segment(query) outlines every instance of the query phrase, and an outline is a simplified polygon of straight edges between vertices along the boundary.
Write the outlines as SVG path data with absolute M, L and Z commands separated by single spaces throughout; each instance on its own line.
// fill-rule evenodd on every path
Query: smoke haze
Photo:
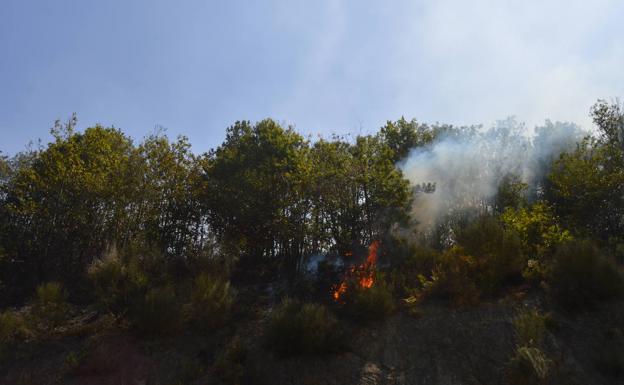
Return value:
M 497 122 L 492 128 L 484 130 L 480 127 L 472 127 L 447 130 L 426 146 L 413 149 L 407 158 L 400 166 L 405 175 L 416 188 L 412 214 L 420 229 L 437 225 L 447 215 L 451 213 L 489 210 L 502 180 L 505 176 L 515 175 L 529 185 L 529 189 L 537 190 L 552 160 L 565 150 L 573 149 L 575 145 L 585 134 L 578 125 L 567 123 L 547 121 L 544 126 L 536 127 L 533 135 L 529 135 L 525 126 L 514 119 L 511 118 Z M 435 191 L 426 193 L 417 187 L 425 183 L 435 183 Z

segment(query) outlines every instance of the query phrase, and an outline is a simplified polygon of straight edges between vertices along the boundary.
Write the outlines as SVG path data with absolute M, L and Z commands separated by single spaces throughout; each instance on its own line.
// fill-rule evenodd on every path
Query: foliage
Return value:
M 282 242 L 289 238 L 288 228 L 284 226 L 291 216 L 285 216 L 290 210 L 294 223 L 299 223 L 299 211 L 295 204 L 303 192 L 304 187 L 302 178 L 307 168 L 305 153 L 306 144 L 301 136 L 290 129 L 285 130 L 272 120 L 264 120 L 253 126 L 248 121 L 237 122 L 227 130 L 225 143 L 209 153 L 205 161 L 204 200 L 211 209 L 209 213 L 213 229 L 219 238 L 236 242 L 244 257 L 253 258 L 263 257 L 271 254 L 275 240 Z
M 311 163 L 315 165 L 310 180 L 313 189 L 311 195 L 312 233 L 321 248 L 331 248 L 342 254 L 351 250 L 354 244 L 369 244 L 375 240 L 385 238 L 395 224 L 406 224 L 409 218 L 408 213 L 411 200 L 410 187 L 400 171 L 392 162 L 392 150 L 377 137 L 357 137 L 355 145 L 339 139 L 332 141 L 319 140 L 310 150 Z
M 132 322 L 137 332 L 144 335 L 157 336 L 169 335 L 178 330 L 181 321 L 180 310 L 180 305 L 176 297 L 175 289 L 171 286 L 163 286 L 149 289 L 142 299 L 135 304 L 131 311 Z
M 240 336 L 235 335 L 228 343 L 217 359 L 215 364 L 215 368 L 220 378 L 224 380 L 226 384 L 240 384 L 247 373 L 246 363 L 248 353 L 247 348 Z
M 613 147 L 604 145 L 589 139 L 587 139 L 578 145 L 577 151 L 563 155 L 554 163 L 553 170 L 549 176 L 550 186 L 548 193 L 548 198 L 552 203 L 557 214 L 566 222 L 568 226 L 575 229 L 582 234 L 604 239 L 621 234 L 622 228 L 621 218 L 624 211 L 624 176 L 621 165 L 624 160 L 623 154 Z
M 559 225 L 557 219 L 551 209 L 547 206 L 545 202 L 538 202 L 527 208 L 514 209 L 508 208 L 502 213 L 501 219 L 504 224 L 514 230 L 521 240 L 523 248 L 529 257 L 542 260 L 546 255 L 550 254 L 557 245 L 572 239 L 571 234 Z
M 136 260 L 127 262 L 123 262 L 116 252 L 112 252 L 100 259 L 94 260 L 88 270 L 88 275 L 92 283 L 98 302 L 102 308 L 118 316 L 126 314 L 129 309 L 139 301 L 147 289 L 148 281 L 146 274 L 140 268 Z
M 515 355 L 508 364 L 508 378 L 511 384 L 516 385 L 524 385 L 545 384 L 551 371 L 552 361 L 547 358 L 543 351 L 535 347 L 520 346 L 516 351 Z
M 404 159 L 413 148 L 422 146 L 433 141 L 436 133 L 427 126 L 423 124 L 419 124 L 415 119 L 409 121 L 402 117 L 395 122 L 389 121 L 379 130 L 379 136 L 388 147 L 392 150 L 393 154 L 392 158 L 395 163 Z
M 3 246 L 11 256 L 12 264 L 6 268 L 14 273 L 9 278 L 30 290 L 38 284 L 48 280 L 59 281 L 71 291 L 85 297 L 83 291 L 88 285 L 84 272 L 94 259 L 112 247 L 118 246 L 122 248 L 139 239 L 155 245 L 167 253 L 194 252 L 203 247 L 202 237 L 205 231 L 198 201 L 194 196 L 199 176 L 199 168 L 190 151 L 188 141 L 182 137 L 173 143 L 164 135 L 151 135 L 138 147 L 118 129 L 98 126 L 88 128 L 82 132 L 75 131 L 76 120 L 74 116 L 65 126 L 58 121 L 52 131 L 53 141 L 45 148 L 16 156 L 7 182 L 2 184 L 0 209 L 6 221 L 3 227 Z
M 66 123 L 55 122 L 50 143 L 9 158 L 0 153 L 0 289 L 3 304 L 22 304 L 41 283 L 58 282 L 67 292 L 43 285 L 40 299 L 34 301 L 33 312 L 53 318 L 49 326 L 59 322 L 66 293 L 74 302 L 96 299 L 103 309 L 120 317 L 141 308 L 147 313 L 175 304 L 167 285 L 184 283 L 207 266 L 217 275 L 246 283 L 255 280 L 284 280 L 288 289 L 307 287 L 302 278 L 307 256 L 315 254 L 345 255 L 358 245 L 384 242 L 387 284 L 377 284 L 370 290 L 352 290 L 351 310 L 358 314 L 385 315 L 392 306 L 392 294 L 413 296 L 418 288 L 423 295 L 449 298 L 459 305 L 498 295 L 505 287 L 527 280 L 547 281 L 555 298 L 581 306 L 602 299 L 617 298 L 623 293 L 621 272 L 609 257 L 622 262 L 624 223 L 624 158 L 622 105 L 600 101 L 591 110 L 599 135 L 581 140 L 573 150 L 572 141 L 579 140 L 577 127 L 569 125 L 560 133 L 548 122 L 532 140 L 518 140 L 521 126 L 513 124 L 486 132 L 507 144 L 487 161 L 504 162 L 507 150 L 521 151 L 532 145 L 537 153 L 531 180 L 520 179 L 521 167 L 508 174 L 474 167 L 475 181 L 452 200 L 469 202 L 474 211 L 464 212 L 448 205 L 444 224 L 428 231 L 444 235 L 438 243 L 409 244 L 414 239 L 429 241 L 431 233 L 412 233 L 412 200 L 419 187 L 435 194 L 435 183 L 411 187 L 400 166 L 414 147 L 424 150 L 437 138 L 476 137 L 478 128 L 459 129 L 444 125 L 430 126 L 402 118 L 385 124 L 377 134 L 309 139 L 269 118 L 256 123 L 241 120 L 227 129 L 223 144 L 203 155 L 193 153 L 187 137 L 171 139 L 159 131 L 136 143 L 119 129 L 97 125 L 78 131 L 75 115 Z M 201 276 L 196 279 L 186 308 L 190 321 L 203 331 L 226 323 L 236 293 L 225 280 Z M 499 186 L 478 186 L 481 172 L 489 172 Z M 604 249 L 599 252 L 583 243 L 569 244 L 572 238 L 589 238 Z M 548 149 L 556 145 L 564 153 L 555 160 Z M 488 191 L 487 198 L 470 195 L 466 190 Z M 480 151 L 494 151 L 488 143 Z M 409 240 L 400 242 L 397 233 Z
M 546 316 L 541 314 L 540 312 L 534 309 L 525 309 L 516 316 L 513 321 L 514 330 L 515 330 L 519 346 L 536 347 L 540 347 L 542 346 L 546 330 Z
M 522 253 L 520 240 L 514 232 L 506 229 L 500 221 L 487 215 L 479 218 L 457 233 L 457 243 L 462 246 L 466 254 L 474 257 L 476 267 L 474 276 L 477 289 L 485 296 L 491 296 L 495 294 L 504 286 L 518 281 L 524 266 L 524 257 Z
M 285 128 L 269 119 L 257 123 L 239 122 L 228 128 L 224 144 L 202 156 L 193 155 L 186 137 L 170 140 L 161 131 L 149 136 L 137 145 L 119 129 L 95 126 L 80 132 L 75 129 L 77 121 L 74 115 L 66 124 L 57 122 L 52 130 L 52 143 L 0 162 L 0 246 L 3 256 L 0 262 L 0 282 L 13 298 L 21 295 L 12 291 L 30 292 L 40 283 L 52 280 L 60 282 L 71 292 L 73 298 L 88 299 L 88 281 L 84 271 L 108 250 L 118 248 L 127 254 L 122 267 L 109 265 L 110 274 L 117 268 L 118 276 L 128 276 L 134 267 L 129 261 L 134 257 L 140 261 L 153 284 L 163 285 L 166 280 L 151 271 L 150 266 L 161 266 L 179 277 L 192 275 L 192 265 L 206 255 L 219 259 L 230 269 L 239 261 L 279 268 L 292 280 L 300 273 L 305 254 L 333 249 L 343 252 L 356 242 L 368 243 L 389 233 L 395 223 L 407 223 L 411 194 L 408 182 L 396 166 L 394 145 L 406 138 L 404 149 L 411 146 L 411 127 L 394 139 L 387 135 L 357 137 L 353 143 L 337 137 L 312 144 L 289 127 Z M 149 245 L 149 252 L 130 252 L 137 245 Z M 428 127 L 416 128 L 418 138 L 428 136 Z M 118 300 L 120 295 L 113 295 L 109 302 Z
M 395 301 L 390 288 L 383 280 L 378 274 L 372 287 L 368 288 L 362 288 L 357 285 L 353 285 L 347 290 L 344 309 L 349 316 L 360 321 L 375 320 L 384 318 L 390 314 L 395 308 Z
M 528 187 L 528 184 L 522 181 L 519 176 L 512 174 L 505 175 L 499 184 L 497 194 L 496 192 L 495 206 L 498 212 L 501 212 L 507 209 L 517 209 L 526 205 L 527 201 L 526 196 L 526 191 Z
M 12 310 L 6 310 L 0 313 L 0 350 L 13 345 L 18 341 L 28 337 L 32 334 L 28 326 L 26 321 L 22 315 Z
M 601 137 L 600 138 L 602 142 L 609 144 L 624 150 L 624 112 L 620 100 L 610 103 L 604 100 L 599 100 L 591 107 L 591 115 L 595 123 L 600 130 Z
M 68 311 L 67 294 L 60 283 L 56 282 L 47 282 L 39 286 L 36 291 L 36 296 L 33 302 L 31 311 L 37 323 L 43 323 L 44 328 L 52 328 L 59 325 L 66 316 L 66 312 Z
M 518 209 L 507 208 L 501 215 L 501 221 L 518 235 L 521 241 L 523 251 L 528 258 L 527 263 L 523 271 L 523 277 L 530 281 L 541 281 L 545 279 L 547 269 L 550 268 L 552 256 L 557 246 L 564 242 L 572 240 L 571 234 L 560 226 L 557 219 L 551 209 L 547 206 L 545 202 L 537 202 L 527 208 L 523 207 Z
M 97 126 L 78 133 L 74 131 L 76 121 L 74 116 L 64 127 L 58 122 L 53 130 L 54 140 L 47 148 L 32 155 L 32 160 L 19 167 L 7 184 L 6 207 L 9 222 L 7 230 L 11 235 L 6 244 L 7 250 L 17 256 L 32 275 L 24 278 L 41 282 L 51 279 L 59 280 L 69 286 L 82 282 L 84 262 L 90 256 L 102 251 L 106 241 L 114 237 L 118 230 L 114 226 L 119 224 L 125 203 L 115 198 L 119 193 L 135 185 L 123 177 L 129 173 L 132 149 L 130 140 L 118 130 Z
M 188 316 L 195 327 L 201 331 L 208 331 L 221 326 L 226 322 L 230 314 L 236 294 L 236 290 L 230 286 L 230 283 L 220 278 L 213 277 L 206 274 L 201 274 L 195 280 L 191 295 L 191 300 L 188 308 Z
M 399 295 L 410 296 L 414 294 L 414 290 L 420 287 L 421 283 L 419 276 L 429 275 L 432 271 L 439 258 L 440 252 L 431 248 L 422 246 L 418 247 L 410 247 L 405 243 L 400 243 L 398 247 L 391 247 L 387 252 L 392 258 L 392 268 L 387 275 L 387 280 L 393 291 Z
M 334 352 L 342 347 L 341 331 L 337 321 L 325 306 L 313 303 L 302 303 L 294 300 L 286 299 L 272 312 L 267 332 L 267 341 L 269 346 L 281 355 L 316 354 Z
M 609 103 L 600 99 L 591 109 L 591 114 L 599 133 L 597 138 L 588 137 L 578 144 L 576 151 L 562 155 L 554 164 L 549 179 L 547 194 L 558 214 L 580 233 L 586 236 L 591 236 L 605 241 L 618 236 L 624 231 L 624 223 L 621 219 L 624 215 L 624 144 L 624 113 L 619 102 Z
M 520 385 L 529 384 L 543 384 L 548 380 L 552 366 L 552 362 L 546 355 L 543 350 L 543 345 L 546 329 L 546 316 L 542 315 L 537 309 L 524 309 L 513 319 L 513 324 L 517 339 L 518 344 L 514 355 L 508 364 L 507 369 L 508 378 L 511 384 L 516 384 Z
M 554 265 L 550 274 L 550 283 L 555 298 L 563 305 L 572 309 L 576 309 L 594 304 L 598 301 L 621 298 L 624 293 L 624 279 L 617 265 L 610 259 L 602 255 L 595 245 L 585 240 L 574 240 L 561 245 L 556 251 Z
M 450 299 L 455 304 L 459 306 L 476 304 L 479 300 L 481 293 L 474 278 L 478 272 L 478 264 L 476 259 L 470 255 L 466 255 L 462 248 L 455 246 L 440 255 L 431 274 L 430 279 L 422 275 L 420 277 L 424 295 L 429 297 Z
M 419 275 L 424 296 L 448 298 L 457 305 L 467 305 L 477 303 L 482 296 L 490 297 L 496 294 L 506 285 L 517 283 L 521 274 L 525 258 L 522 254 L 520 240 L 514 232 L 505 228 L 497 219 L 488 216 L 484 216 L 477 219 L 465 227 L 459 229 L 456 237 L 458 245 L 452 247 L 442 253 L 435 261 L 430 278 L 423 274 Z

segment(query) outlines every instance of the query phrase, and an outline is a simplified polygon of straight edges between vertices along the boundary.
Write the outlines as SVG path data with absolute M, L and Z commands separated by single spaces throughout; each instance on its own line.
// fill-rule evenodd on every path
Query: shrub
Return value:
M 527 254 L 534 259 L 541 260 L 546 256 L 550 256 L 556 246 L 564 242 L 570 241 L 572 238 L 571 234 L 560 226 L 555 215 L 550 208 L 544 202 L 537 202 L 529 208 L 521 208 L 517 209 L 509 208 L 504 211 L 501 215 L 502 222 L 509 228 L 513 229 L 520 238 L 522 246 Z
M 297 301 L 286 299 L 272 313 L 267 332 L 267 341 L 270 347 L 278 353 L 282 355 L 305 354 L 316 354 L 336 351 L 342 347 L 341 334 L 337 321 L 330 313 L 326 307 L 318 304 L 310 303 L 301 303 Z
M 236 291 L 231 286 L 229 282 L 219 278 L 215 278 L 205 274 L 201 274 L 195 280 L 191 295 L 191 301 L 188 307 L 188 315 L 192 323 L 198 330 L 207 331 L 222 326 L 229 317 L 236 294 Z
M 572 241 L 561 245 L 555 255 L 554 265 L 550 274 L 550 282 L 555 298 L 564 306 L 571 309 L 594 305 L 597 301 L 621 298 L 624 291 L 624 280 L 621 273 L 614 261 L 600 254 L 599 250 L 589 241 Z
M 180 325 L 180 307 L 176 297 L 175 291 L 172 286 L 165 286 L 148 290 L 143 299 L 132 309 L 133 321 L 135 327 L 139 333 L 147 335 L 160 336 L 170 334 L 177 330 Z
M 475 258 L 465 254 L 462 248 L 455 246 L 448 250 L 440 256 L 435 265 L 430 278 L 427 278 L 421 275 L 420 278 L 423 289 L 423 294 L 427 297 L 450 299 L 455 304 L 459 306 L 475 304 L 479 301 L 480 291 L 477 287 L 475 280 L 478 270 L 478 265 Z
M 435 266 L 435 262 L 439 259 L 439 252 L 433 249 L 423 247 L 411 248 L 411 253 L 400 260 L 399 264 L 395 265 L 393 269 L 387 274 L 387 279 L 394 292 L 400 295 L 404 295 L 408 296 L 413 295 L 414 290 L 420 286 L 418 275 L 429 274 Z
M 446 298 L 450 299 L 457 305 L 469 305 L 477 303 L 482 296 L 490 297 L 498 293 L 503 287 L 520 281 L 522 277 L 522 270 L 525 264 L 521 249 L 520 240 L 514 232 L 506 229 L 497 219 L 484 215 L 457 232 L 457 245 L 450 248 L 440 255 L 435 262 L 430 277 L 419 275 L 424 296 Z
M 23 317 L 19 314 L 11 310 L 7 310 L 3 312 L 0 312 L 0 350 L 4 347 L 12 346 L 16 342 L 29 336 L 31 333 Z
M 549 376 L 552 363 L 541 349 L 543 344 L 546 330 L 546 321 L 547 317 L 543 315 L 538 311 L 534 309 L 524 309 L 514 318 L 513 323 L 518 342 L 518 346 L 514 356 L 510 361 L 508 365 L 508 373 L 511 384 L 523 385 L 534 384 L 541 384 L 546 382 Z
M 479 291 L 486 296 L 495 295 L 502 287 L 520 281 L 522 274 L 522 270 L 525 264 L 521 242 L 515 232 L 506 229 L 501 222 L 492 217 L 484 216 L 476 220 L 465 228 L 458 232 L 457 239 L 459 244 L 463 247 L 466 254 L 475 257 L 478 266 L 475 277 L 475 283 Z
M 508 378 L 510 383 L 514 385 L 527 385 L 542 384 L 546 383 L 550 373 L 552 363 L 540 349 L 535 347 L 520 346 L 516 351 L 515 355 L 508 364 Z
M 43 323 L 43 328 L 52 328 L 58 326 L 64 319 L 68 310 L 67 295 L 60 283 L 56 282 L 48 282 L 40 285 L 36 290 L 36 295 L 32 307 L 32 315 L 36 323 Z
M 246 373 L 246 364 L 248 351 L 247 348 L 240 337 L 236 335 L 230 341 L 216 360 L 215 368 L 220 378 L 227 384 L 240 384 Z
M 384 318 L 392 312 L 395 306 L 393 296 L 389 287 L 377 277 L 374 285 L 369 288 L 361 288 L 355 285 L 346 300 L 345 307 L 345 311 L 351 316 L 360 320 L 372 320 Z
M 534 347 L 540 347 L 542 346 L 546 330 L 546 316 L 542 315 L 539 311 L 531 309 L 526 309 L 513 319 L 513 324 L 517 337 L 519 346 Z
M 137 262 L 133 261 L 126 263 L 122 262 L 116 253 L 111 253 L 101 259 L 95 260 L 90 266 L 88 270 L 88 275 L 93 285 L 96 297 L 101 307 L 117 316 L 125 314 L 131 306 L 135 305 L 137 301 L 140 301 L 146 290 L 148 281 L 147 277 L 141 270 Z

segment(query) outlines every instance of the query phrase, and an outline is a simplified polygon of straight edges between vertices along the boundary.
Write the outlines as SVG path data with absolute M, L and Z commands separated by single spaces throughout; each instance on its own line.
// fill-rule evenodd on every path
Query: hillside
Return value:
M 10 384 L 620 384 L 624 375 L 624 115 L 620 104 L 598 101 L 591 109 L 597 131 L 590 135 L 571 123 L 547 123 L 530 136 L 511 118 L 490 128 L 424 124 L 413 120 L 388 121 L 376 134 L 312 140 L 272 120 L 239 121 L 227 129 L 224 143 L 204 154 L 194 154 L 187 138 L 171 139 L 159 132 L 137 143 L 118 128 L 97 126 L 76 131 L 76 117 L 54 126 L 50 144 L 0 159 L 0 382 Z

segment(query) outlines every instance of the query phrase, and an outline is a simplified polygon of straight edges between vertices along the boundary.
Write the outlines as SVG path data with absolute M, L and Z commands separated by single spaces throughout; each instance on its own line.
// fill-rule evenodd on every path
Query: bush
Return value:
M 172 286 L 164 286 L 166 287 L 154 288 L 148 290 L 143 299 L 132 309 L 133 323 L 138 332 L 142 334 L 156 336 L 168 335 L 176 331 L 180 325 L 180 307 L 176 297 L 175 291 Z
M 188 316 L 191 322 L 198 330 L 207 331 L 217 328 L 223 325 L 228 318 L 237 292 L 231 287 L 229 282 L 218 278 L 214 278 L 206 274 L 201 274 L 195 280 L 193 289 L 191 295 L 191 301 L 188 307 Z
M 525 262 L 522 254 L 520 240 L 514 232 L 506 229 L 497 219 L 487 216 L 479 218 L 464 228 L 458 231 L 457 238 L 458 245 L 453 246 L 437 257 L 430 277 L 419 275 L 424 296 L 447 298 L 457 305 L 470 305 L 478 303 L 481 297 L 491 297 L 499 293 L 503 287 L 513 284 L 520 283 L 522 279 L 522 272 Z
M 123 315 L 137 302 L 141 300 L 147 287 L 148 280 L 146 275 L 142 271 L 136 261 L 132 261 L 129 263 L 123 263 L 116 253 L 111 253 L 101 259 L 95 260 L 90 266 L 88 270 L 88 275 L 93 285 L 96 297 L 100 306 L 106 310 L 118 316 Z
M 387 275 L 387 279 L 394 292 L 400 295 L 408 296 L 413 295 L 414 290 L 420 286 L 419 275 L 429 274 L 435 266 L 435 262 L 439 259 L 439 252 L 433 249 L 423 247 L 411 248 L 411 253 L 400 260 Z M 392 251 L 387 252 L 391 253 Z
M 374 285 L 369 288 L 361 288 L 355 285 L 346 299 L 345 306 L 345 310 L 347 314 L 359 320 L 369 320 L 382 319 L 391 313 L 395 307 L 393 295 L 389 287 L 377 277 Z
M 534 347 L 540 347 L 542 346 L 546 330 L 546 316 L 542 315 L 539 311 L 531 309 L 526 309 L 519 314 L 513 321 L 513 325 L 517 336 L 519 346 Z
M 508 372 L 510 383 L 519 385 L 540 384 L 545 383 L 549 377 L 552 362 L 543 351 L 542 348 L 546 331 L 546 321 L 547 317 L 543 315 L 538 311 L 534 309 L 524 309 L 514 318 L 513 323 L 518 342 L 518 346 L 514 356 L 510 361 L 508 367 Z
M 421 275 L 420 278 L 423 289 L 423 294 L 427 297 L 449 299 L 455 304 L 459 306 L 476 304 L 479 300 L 481 292 L 477 287 L 475 280 L 478 270 L 478 265 L 475 258 L 465 254 L 462 248 L 455 246 L 448 250 L 439 257 L 429 279 Z
M 510 383 L 514 385 L 527 385 L 542 384 L 546 383 L 550 373 L 552 363 L 541 350 L 535 347 L 520 346 L 516 351 L 515 355 L 511 360 L 508 366 L 508 378 Z
M 42 323 L 45 329 L 57 327 L 65 318 L 68 310 L 67 298 L 67 294 L 59 282 L 47 282 L 39 286 L 36 291 L 36 296 L 33 302 L 32 309 L 32 315 L 36 323 Z
M 11 310 L 7 310 L 0 313 L 0 349 L 14 345 L 18 341 L 32 335 L 23 317 L 19 314 Z
M 556 246 L 564 242 L 570 241 L 572 238 L 571 234 L 560 226 L 556 217 L 549 206 L 542 202 L 537 202 L 529 208 L 522 208 L 518 209 L 508 208 L 501 215 L 502 222 L 509 228 L 513 229 L 520 238 L 525 253 L 533 259 L 542 261 L 546 256 L 551 256 Z
M 247 371 L 246 364 L 248 352 L 247 348 L 240 337 L 238 335 L 233 337 L 231 341 L 227 344 L 222 352 L 217 359 L 215 365 L 216 372 L 223 381 L 228 384 L 240 384 Z
M 564 306 L 571 309 L 577 309 L 592 305 L 599 301 L 621 298 L 624 292 L 624 280 L 615 262 L 600 254 L 599 250 L 589 241 L 572 241 L 561 245 L 555 254 L 554 265 L 550 274 L 550 283 L 555 298 Z
M 297 301 L 286 299 L 272 313 L 267 332 L 267 341 L 270 347 L 279 354 L 283 355 L 306 354 L 317 354 L 337 351 L 342 347 L 341 332 L 337 320 L 333 317 L 325 306 L 311 303 L 301 303 Z
M 464 249 L 466 254 L 472 256 L 476 259 L 478 267 L 475 282 L 478 289 L 484 296 L 491 296 L 496 295 L 502 287 L 519 282 L 522 276 L 522 272 L 525 262 L 522 252 L 522 245 L 520 239 L 515 232 L 506 229 L 502 223 L 493 217 L 485 216 L 476 220 L 465 228 L 458 232 L 457 241 Z

